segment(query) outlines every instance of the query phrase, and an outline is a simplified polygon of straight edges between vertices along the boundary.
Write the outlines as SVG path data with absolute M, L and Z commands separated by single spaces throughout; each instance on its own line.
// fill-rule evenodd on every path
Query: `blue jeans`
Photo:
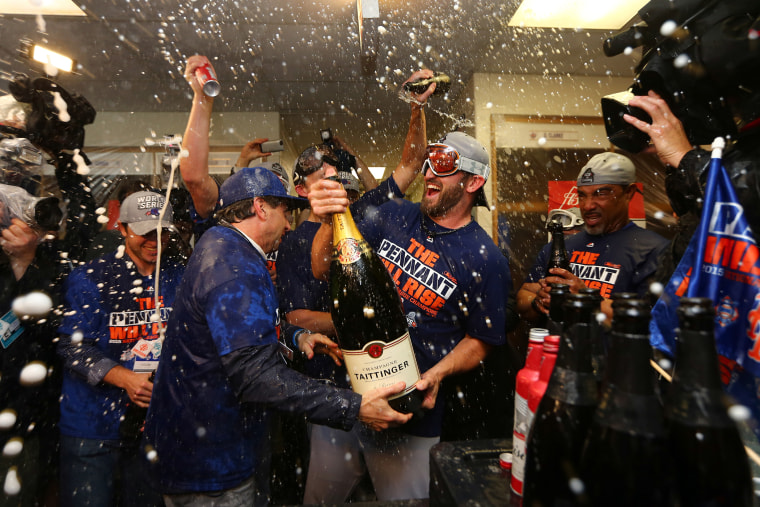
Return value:
M 86 439 L 61 435 L 60 452 L 60 502 L 62 507 L 88 506 L 97 507 L 109 507 L 113 506 L 128 507 L 136 507 L 163 506 L 163 501 L 160 494 L 151 488 L 147 480 L 147 463 L 139 451 L 139 446 L 124 446 L 119 440 L 102 440 Z

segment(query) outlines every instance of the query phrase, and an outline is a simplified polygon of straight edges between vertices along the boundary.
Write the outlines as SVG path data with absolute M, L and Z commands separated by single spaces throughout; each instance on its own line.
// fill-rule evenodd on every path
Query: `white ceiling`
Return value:
M 299 148 L 317 139 L 319 129 L 328 125 L 349 140 L 370 162 L 386 158 L 378 153 L 400 148 L 408 120 L 408 106 L 396 97 L 396 87 L 419 65 L 445 72 L 454 78 L 448 101 L 456 99 L 474 72 L 632 76 L 635 56 L 604 57 L 600 47 L 610 32 L 516 28 L 506 26 L 519 1 L 447 0 L 379 0 L 380 14 L 375 65 L 362 65 L 355 0 L 290 1 L 271 0 L 79 0 L 86 17 L 44 17 L 9 15 L 0 18 L 0 74 L 14 71 L 33 72 L 28 62 L 17 56 L 20 38 L 41 42 L 74 58 L 81 66 L 76 74 L 55 78 L 66 88 L 84 95 L 98 111 L 189 111 L 189 88 L 182 77 L 184 58 L 197 52 L 213 58 L 223 89 L 215 104 L 215 111 L 280 111 L 282 134 L 289 144 Z M 450 120 L 428 114 L 429 132 L 451 129 Z

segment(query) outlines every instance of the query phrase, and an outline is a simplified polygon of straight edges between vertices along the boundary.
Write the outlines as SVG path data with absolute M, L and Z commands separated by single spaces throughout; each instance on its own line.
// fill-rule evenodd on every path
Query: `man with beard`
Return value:
M 403 200 L 392 200 L 383 204 L 358 223 L 361 233 L 384 262 L 397 284 L 422 378 L 416 387 L 425 393 L 423 404 L 426 414 L 396 430 L 387 431 L 380 437 L 356 427 L 352 430 L 361 443 L 365 460 L 380 501 L 428 497 L 430 448 L 440 440 L 444 405 L 439 389 L 444 378 L 471 370 L 479 365 L 493 347 L 504 344 L 508 295 L 511 288 L 511 277 L 508 262 L 489 236 L 472 218 L 473 206 L 487 206 L 483 187 L 490 173 L 488 152 L 473 137 L 460 132 L 451 132 L 439 142 L 428 145 L 422 169 L 425 180 L 425 192 L 420 205 Z M 339 183 L 325 179 L 314 183 L 308 194 L 313 214 L 322 224 L 315 237 L 312 249 L 312 265 L 315 275 L 326 279 L 331 257 L 332 235 L 332 214 L 344 211 L 349 203 L 346 193 Z
M 612 319 L 611 294 L 617 292 L 635 292 L 642 296 L 646 294 L 651 279 L 657 267 L 657 257 L 667 244 L 667 240 L 654 232 L 643 229 L 630 221 L 628 214 L 630 200 L 638 190 L 635 184 L 635 168 L 631 160 L 622 155 L 614 153 L 600 153 L 591 158 L 581 170 L 577 179 L 577 188 L 580 210 L 585 223 L 584 230 L 565 239 L 571 270 L 553 268 L 546 274 L 551 244 L 544 245 L 526 280 L 518 291 L 517 300 L 517 309 L 523 319 L 534 321 L 543 314 L 548 314 L 551 284 L 568 284 L 573 294 L 586 287 L 599 290 L 603 299 L 601 307 L 608 319 Z

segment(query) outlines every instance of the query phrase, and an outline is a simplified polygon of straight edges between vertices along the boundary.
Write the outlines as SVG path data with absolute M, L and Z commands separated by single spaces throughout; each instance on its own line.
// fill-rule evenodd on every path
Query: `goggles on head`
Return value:
M 338 159 L 333 151 L 328 147 L 324 145 L 314 146 L 306 150 L 298 157 L 296 172 L 304 178 L 322 168 L 323 164 L 327 163 L 337 168 L 339 163 Z
M 426 157 L 423 166 L 423 174 L 429 167 L 435 176 L 444 177 L 455 174 L 460 168 L 460 156 L 456 149 L 444 144 L 435 143 L 427 145 L 426 152 Z
M 472 174 L 482 176 L 486 181 L 490 174 L 490 167 L 487 163 L 483 163 L 473 159 L 463 156 L 454 148 L 446 144 L 438 143 L 431 143 L 426 148 L 426 157 L 422 167 L 423 174 L 429 167 L 435 176 L 444 177 L 452 175 L 460 170 Z
M 546 223 L 547 226 L 553 222 L 557 222 L 561 223 L 564 229 L 568 230 L 584 225 L 584 221 L 581 217 L 579 211 L 577 214 L 571 210 L 578 210 L 578 208 L 572 208 L 570 209 L 554 209 L 549 212 Z

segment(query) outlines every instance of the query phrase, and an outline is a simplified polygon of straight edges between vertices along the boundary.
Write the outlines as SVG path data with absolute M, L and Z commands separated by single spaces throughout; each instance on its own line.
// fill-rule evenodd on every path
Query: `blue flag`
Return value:
M 717 350 L 720 357 L 722 379 L 728 392 L 753 411 L 756 418 L 760 420 L 760 404 L 758 397 L 760 370 L 760 252 L 730 179 L 721 162 L 720 150 L 714 150 L 709 169 L 704 203 L 700 223 L 679 264 L 652 311 L 652 320 L 650 324 L 651 344 L 673 357 L 675 349 L 675 330 L 678 326 L 676 311 L 680 297 L 706 297 L 712 300 L 716 308 L 715 335 Z

